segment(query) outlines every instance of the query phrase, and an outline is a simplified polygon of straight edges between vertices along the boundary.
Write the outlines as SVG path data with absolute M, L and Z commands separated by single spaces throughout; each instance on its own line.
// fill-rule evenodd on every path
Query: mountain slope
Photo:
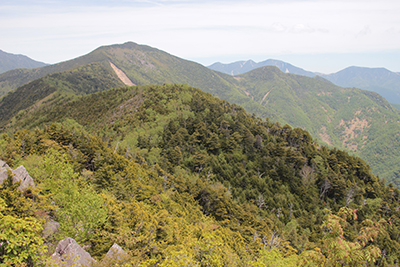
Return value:
M 0 95 L 2 90 L 5 92 L 18 87 L 25 83 L 39 78 L 52 73 L 63 72 L 92 63 L 96 63 L 101 64 L 111 72 L 110 65 L 114 65 L 126 75 L 132 83 L 137 85 L 146 84 L 185 83 L 191 86 L 198 88 L 234 103 L 242 105 L 250 112 L 256 113 L 263 117 L 270 116 L 274 118 L 273 113 L 269 111 L 268 107 L 264 107 L 250 102 L 248 98 L 243 91 L 235 87 L 234 78 L 228 75 L 210 70 L 197 63 L 181 59 L 167 53 L 151 47 L 131 42 L 119 45 L 103 46 L 86 55 L 72 60 L 49 66 L 33 70 L 17 70 L 8 72 L 0 75 Z
M 296 75 L 283 73 L 274 67 L 263 67 L 241 75 L 235 76 L 239 86 L 256 102 L 262 105 L 267 106 L 280 118 L 295 127 L 300 127 L 309 131 L 311 135 L 321 140 L 326 144 L 340 148 L 344 148 L 359 155 L 369 163 L 375 173 L 380 175 L 399 186 L 398 167 L 396 161 L 400 158 L 399 147 L 400 143 L 397 137 L 400 130 L 399 123 L 400 119 L 399 112 L 395 109 L 382 97 L 376 93 L 353 88 L 342 88 L 318 78 L 312 78 Z M 390 142 L 391 148 L 387 148 Z
M 24 164 L 40 184 L 37 191 L 27 192 L 18 196 L 9 185 L 0 188 L 0 197 L 7 201 L 7 215 L 32 217 L 44 214 L 60 223 L 60 233 L 53 238 L 61 238 L 72 235 L 100 261 L 111 245 L 117 241 L 129 254 L 129 263 L 133 264 L 174 266 L 175 259 L 183 265 L 235 266 L 272 264 L 276 266 L 331 266 L 339 262 L 343 265 L 357 266 L 382 260 L 393 265 L 400 256 L 398 237 L 400 212 L 397 208 L 400 193 L 373 175 L 365 162 L 342 151 L 315 144 L 307 132 L 256 118 L 242 108 L 185 85 L 153 85 L 120 88 L 77 97 L 56 104 L 48 103 L 26 113 L 13 123 L 35 128 L 32 132 L 24 128 L 12 135 L 0 135 L 0 158 L 13 165 Z M 25 195 L 32 204 L 22 201 Z M 38 121 L 42 122 L 40 127 L 33 126 Z M 358 257 L 342 257 L 350 254 Z
M 122 82 L 112 70 L 110 66 L 106 67 L 98 63 L 94 63 L 85 66 L 79 67 L 71 71 L 51 74 L 28 83 L 9 93 L 0 100 L 0 129 L 11 118 L 21 111 L 28 108 L 35 108 L 47 101 L 60 101 L 64 98 L 69 98 L 77 95 L 88 94 L 113 88 L 123 86 Z
M 125 44 L 100 47 L 87 55 L 58 65 L 47 67 L 43 70 L 39 69 L 35 73 L 43 73 L 48 72 L 50 67 L 54 68 L 63 69 L 93 61 L 115 80 L 107 86 L 115 87 L 116 74 L 111 67 L 111 63 L 121 71 L 134 84 L 146 84 L 185 83 L 233 103 L 241 105 L 248 111 L 262 118 L 270 117 L 270 121 L 278 121 L 283 125 L 287 123 L 293 126 L 306 129 L 316 138 L 327 144 L 350 151 L 367 159 L 374 172 L 399 186 L 398 167 L 396 163 L 400 158 L 398 147 L 400 143 L 396 138 L 397 124 L 400 120 L 398 111 L 393 109 L 383 98 L 376 94 L 358 89 L 344 88 L 338 87 L 320 77 L 311 78 L 282 72 L 275 67 L 263 67 L 238 76 L 232 76 L 208 69 L 199 64 L 181 59 L 159 50 L 130 42 Z M 24 114 L 23 109 L 29 109 L 35 108 L 35 103 L 44 103 L 39 99 L 32 98 L 26 102 L 30 105 L 21 105 L 17 101 L 26 101 L 22 96 L 29 87 L 20 87 L 0 102 L 0 112 L 3 116 L 0 127 L 4 127 L 8 124 L 7 129 L 11 129 L 10 118 L 19 113 L 17 120 Z M 74 83 L 69 83 L 67 87 L 61 90 L 76 94 L 84 94 L 84 87 L 74 88 Z M 65 71 L 58 82 L 53 81 L 53 84 L 65 84 L 63 80 L 67 79 L 69 71 Z M 83 79 L 88 79 L 89 85 L 98 78 L 82 75 Z M 104 90 L 105 86 L 89 92 Z M 55 76 L 45 76 L 54 80 Z M 83 80 L 78 82 L 85 84 Z
M 251 60 L 245 61 L 240 61 L 227 64 L 217 63 L 211 64 L 208 68 L 231 75 L 237 75 L 242 74 L 263 66 L 275 66 L 285 73 L 290 73 L 309 77 L 313 77 L 317 75 L 341 87 L 353 87 L 375 92 L 381 95 L 391 103 L 400 104 L 400 73 L 392 72 L 384 68 L 349 67 L 335 73 L 330 74 L 316 73 L 304 70 L 282 61 L 269 59 L 265 61 L 257 63 Z
M 0 74 L 13 69 L 28 68 L 28 69 L 40 67 L 47 65 L 46 63 L 40 62 L 33 60 L 26 56 L 22 55 L 17 55 L 5 52 L 1 50 L 0 51 Z
M 49 74 L 62 72 L 70 70 L 82 66 L 93 63 L 101 63 L 105 67 L 109 66 L 107 58 L 98 48 L 91 53 L 75 59 L 63 62 L 56 64 L 30 70 L 31 69 L 18 69 L 9 71 L 4 73 L 0 75 L 0 96 L 5 94 L 11 90 L 19 87 L 29 82 L 43 77 Z
M 207 68 L 221 72 L 232 75 L 237 75 L 242 74 L 255 69 L 266 66 L 275 66 L 285 73 L 291 73 L 304 76 L 313 77 L 317 75 L 312 72 L 296 67 L 288 63 L 282 61 L 271 59 L 270 59 L 257 63 L 251 60 L 245 61 L 240 61 L 227 64 L 220 63 L 220 62 L 212 64 Z
M 392 103 L 400 104 L 400 74 L 390 71 L 384 68 L 372 68 L 358 67 L 352 66 L 354 67 L 349 67 L 333 74 L 321 75 L 324 78 L 340 86 L 345 87 L 354 87 L 376 92 L 383 96 L 385 98 Z

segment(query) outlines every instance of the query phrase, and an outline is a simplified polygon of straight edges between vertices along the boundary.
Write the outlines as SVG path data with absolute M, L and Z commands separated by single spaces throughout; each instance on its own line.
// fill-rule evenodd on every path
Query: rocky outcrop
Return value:
M 7 179 L 8 175 L 7 170 L 6 168 L 2 168 L 1 170 L 0 168 L 0 185 L 4 183 L 3 182 Z
M 114 243 L 100 263 L 98 263 L 92 258 L 90 254 L 83 249 L 74 239 L 68 237 L 64 239 L 59 242 L 54 253 L 52 254 L 50 262 L 51 266 L 61 266 L 65 267 L 76 266 L 93 266 L 96 262 L 96 266 L 113 266 L 125 263 L 129 260 L 129 254 L 124 251 L 118 244 Z
M 22 191 L 29 187 L 35 188 L 35 184 L 32 177 L 31 177 L 27 171 L 24 166 L 21 165 L 16 169 L 12 171 L 14 175 L 13 178 L 13 182 L 21 182 L 20 186 L 17 188 Z
M 1 185 L 8 176 L 7 171 L 7 169 L 10 167 L 5 162 L 0 160 L 0 183 Z
M 126 260 L 129 256 L 118 244 L 114 243 L 105 256 L 103 260 L 103 264 L 105 262 L 118 262 Z
M 0 160 L 0 184 L 1 184 L 6 180 L 8 176 L 8 171 L 6 170 L 10 169 L 11 170 L 13 175 L 12 179 L 13 183 L 20 182 L 20 186 L 17 188 L 21 191 L 23 191 L 30 187 L 35 187 L 35 184 L 32 177 L 31 177 L 23 165 L 19 166 L 17 169 L 13 170 L 3 161 Z
M 6 168 L 5 169 L 9 168 L 8 164 L 5 162 L 1 160 L 0 161 L 0 169 Z
M 54 253 L 51 257 L 52 257 L 52 266 L 89 266 L 95 261 L 88 252 L 87 252 L 73 239 L 68 237 L 64 239 L 59 242 Z

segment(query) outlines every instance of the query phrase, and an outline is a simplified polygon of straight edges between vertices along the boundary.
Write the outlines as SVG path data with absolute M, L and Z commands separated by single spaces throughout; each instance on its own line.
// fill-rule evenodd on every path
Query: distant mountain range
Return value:
M 240 105 L 250 112 L 264 119 L 268 117 L 270 122 L 275 122 L 305 129 L 315 138 L 319 139 L 321 143 L 349 151 L 364 158 L 375 173 L 400 187 L 400 138 L 399 111 L 395 109 L 379 94 L 354 88 L 342 88 L 319 76 L 308 77 L 291 73 L 297 68 L 288 64 L 279 66 L 286 68 L 284 73 L 274 66 L 266 66 L 235 76 L 212 70 L 197 63 L 185 60 L 148 46 L 129 42 L 118 45 L 103 46 L 84 56 L 57 64 L 31 70 L 12 70 L 0 75 L 0 89 L 5 94 L 0 100 L 0 127 L 5 131 L 14 131 L 18 129 L 39 127 L 57 121 L 60 116 L 57 107 L 64 103 L 72 103 L 80 96 L 126 85 L 169 84 L 177 83 L 192 86 L 225 100 Z M 96 110 L 107 108 L 109 104 L 105 103 L 91 107 L 91 114 L 96 114 Z M 124 138 L 130 133 L 121 133 L 120 140 L 113 141 L 124 143 Z M 88 114 L 79 114 L 77 118 L 82 118 L 93 115 Z M 67 118 L 70 111 L 66 110 L 63 118 Z
M 282 61 L 270 59 L 257 63 L 251 60 L 234 62 L 229 64 L 217 63 L 211 64 L 208 68 L 234 76 L 245 73 L 254 69 L 265 66 L 277 66 L 282 72 L 289 73 L 311 77 L 320 76 L 337 85 L 343 87 L 354 87 L 379 93 L 391 103 L 400 104 L 400 74 L 397 72 L 392 72 L 384 68 L 349 67 L 335 73 L 330 74 L 326 74 L 315 72 L 311 72 Z
M 45 63 L 36 61 L 24 55 L 17 55 L 5 52 L 1 50 L 0 51 L 0 73 L 3 73 L 9 70 L 23 68 L 28 68 L 28 69 L 46 66 L 47 64 Z
M 345 87 L 354 87 L 376 92 L 383 96 L 391 103 L 400 104 L 400 74 L 396 72 L 392 72 L 384 68 L 374 68 L 356 67 L 352 66 L 335 73 L 326 75 L 320 75 L 324 78 L 340 86 Z
M 291 73 L 305 76 L 312 77 L 316 76 L 316 74 L 312 72 L 296 67 L 288 63 L 281 61 L 272 59 L 268 59 L 268 60 L 257 63 L 251 60 L 245 61 L 238 61 L 233 63 L 225 64 L 218 62 L 208 66 L 208 68 L 221 72 L 232 75 L 237 75 L 242 74 L 257 68 L 267 66 L 275 66 L 285 73 Z

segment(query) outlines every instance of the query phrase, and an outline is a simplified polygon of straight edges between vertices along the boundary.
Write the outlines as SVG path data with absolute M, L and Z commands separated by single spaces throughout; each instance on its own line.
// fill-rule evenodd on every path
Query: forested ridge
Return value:
M 313 78 L 281 72 L 278 68 L 271 66 L 262 67 L 241 75 L 233 76 L 211 70 L 197 63 L 182 59 L 155 48 L 130 42 L 100 47 L 83 56 L 57 64 L 31 70 L 15 70 L 0 74 L 0 128 L 17 123 L 39 105 L 62 103 L 76 95 L 87 94 L 123 86 L 111 67 L 110 62 L 128 77 L 132 83 L 138 85 L 161 84 L 186 84 L 212 94 L 217 97 L 239 105 L 262 118 L 268 117 L 273 122 L 279 121 L 283 125 L 287 124 L 306 130 L 322 144 L 343 149 L 364 159 L 371 167 L 374 173 L 378 174 L 396 187 L 400 189 L 400 168 L 398 164 L 400 157 L 400 113 L 378 94 L 354 88 L 343 88 L 335 85 L 320 77 Z
M 102 259 L 113 243 L 118 243 L 129 255 L 119 262 L 128 266 L 395 266 L 399 260 L 400 191 L 371 173 L 369 166 L 362 159 L 350 155 L 346 152 L 321 145 L 304 130 L 277 123 L 248 114 L 242 108 L 185 85 L 150 85 L 118 88 L 88 95 L 69 97 L 57 96 L 56 106 L 51 99 L 32 109 L 23 111 L 5 128 L 0 140 L 0 158 L 14 168 L 23 164 L 34 180 L 37 187 L 21 192 L 17 190 L 18 185 L 11 182 L 11 173 L 0 189 L 0 228 L 4 229 L 0 236 L 0 263 L 7 264 L 25 263 L 29 266 L 39 262 L 50 265 L 49 257 L 58 241 L 66 237 L 72 237 L 98 260 L 95 265 L 104 266 Z M 44 224 L 51 220 L 60 222 L 60 231 L 45 238 L 42 232 Z

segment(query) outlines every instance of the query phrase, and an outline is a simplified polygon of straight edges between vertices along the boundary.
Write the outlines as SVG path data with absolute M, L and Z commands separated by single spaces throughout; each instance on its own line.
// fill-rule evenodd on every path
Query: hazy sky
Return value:
M 74 58 L 86 54 L 100 46 L 130 41 L 151 46 L 180 57 L 208 65 L 218 61 L 225 63 L 251 59 L 258 62 L 271 58 L 285 61 L 307 70 L 331 73 L 352 65 L 370 67 L 385 67 L 393 71 L 400 71 L 400 0 L 289 0 L 245 1 L 233 0 L 229 1 L 161 0 L 156 1 L 134 0 L 70 0 L 66 1 L 46 0 L 0 0 L 0 49 L 10 53 L 26 55 L 36 60 L 48 63 L 54 63 Z

